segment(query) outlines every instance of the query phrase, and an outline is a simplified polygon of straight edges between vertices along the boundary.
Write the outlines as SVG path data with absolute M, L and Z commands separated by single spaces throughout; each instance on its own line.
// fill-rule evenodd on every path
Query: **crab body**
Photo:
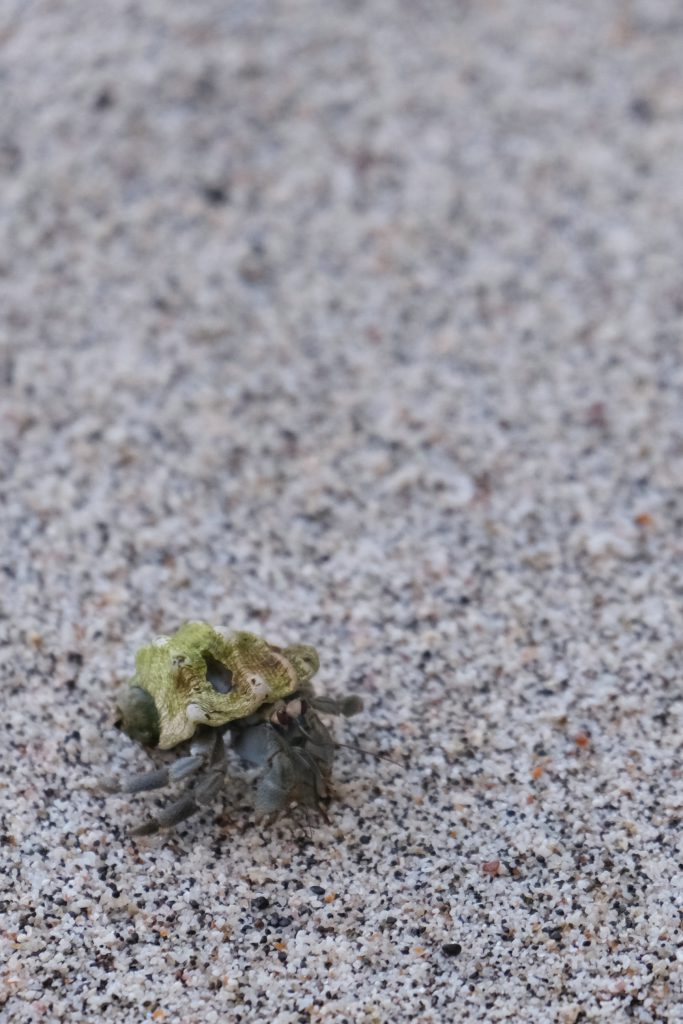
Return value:
M 188 779 L 192 780 L 178 800 L 134 830 L 134 834 L 151 834 L 162 828 L 171 828 L 211 802 L 225 782 L 227 771 L 226 742 L 230 737 L 240 759 L 261 769 L 256 789 L 256 810 L 261 814 L 276 815 L 295 802 L 321 811 L 330 795 L 329 781 L 336 743 L 316 713 L 350 716 L 362 709 L 362 701 L 354 695 L 338 700 L 316 696 L 310 681 L 320 665 L 315 648 L 299 644 L 281 648 L 249 632 L 228 632 L 201 622 L 189 622 L 169 636 L 161 636 L 137 653 L 135 676 L 119 701 L 120 726 L 131 738 L 150 748 L 170 749 L 183 744 L 181 755 L 171 765 L 122 780 L 110 778 L 101 781 L 106 791 L 134 793 L 161 788 Z
M 277 814 L 293 803 L 322 811 L 331 793 L 330 779 L 336 743 L 317 712 L 349 717 L 362 710 L 362 702 L 358 696 L 349 696 L 341 700 L 317 697 L 308 685 L 286 699 L 262 708 L 254 715 L 231 726 L 234 748 L 245 763 L 262 768 L 256 791 L 256 809 L 259 814 Z

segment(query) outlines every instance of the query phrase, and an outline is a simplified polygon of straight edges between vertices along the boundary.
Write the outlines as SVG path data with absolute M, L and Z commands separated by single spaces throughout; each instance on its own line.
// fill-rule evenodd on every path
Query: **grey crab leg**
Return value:
M 317 711 L 338 716 L 350 717 L 355 715 L 363 709 L 363 699 L 356 695 L 350 695 L 341 699 L 314 696 L 309 699 L 309 704 Z
M 197 773 L 211 759 L 216 743 L 217 734 L 211 730 L 205 730 L 197 734 L 191 746 L 191 755 L 180 758 L 170 765 L 153 771 L 128 776 L 121 779 L 110 777 L 101 780 L 100 785 L 107 793 L 136 793 L 158 789 L 187 778 Z
M 233 747 L 241 758 L 248 764 L 255 766 L 260 766 L 268 763 L 272 757 L 276 755 L 281 747 L 277 733 L 270 723 L 261 721 L 257 724 L 251 725 L 241 731 L 234 734 L 233 739 Z
M 185 820 L 197 811 L 199 807 L 192 793 L 187 793 L 153 818 L 151 818 L 130 830 L 130 835 L 135 837 L 140 836 L 152 835 L 165 828 L 171 828 Z
M 258 724 L 251 725 L 233 737 L 233 745 L 239 755 L 246 763 L 263 768 L 256 787 L 255 808 L 258 815 L 276 815 L 287 807 L 290 802 L 296 798 L 295 794 L 306 780 L 310 767 L 304 773 L 295 762 L 293 749 L 286 739 L 275 729 L 271 723 L 262 721 Z
M 292 786 L 294 781 L 291 763 L 283 752 L 278 752 L 270 760 L 267 768 L 257 785 L 255 801 L 255 808 L 258 815 L 264 815 L 277 814 L 289 805 Z
M 261 815 L 276 815 L 294 802 L 317 809 L 323 814 L 322 804 L 329 796 L 329 776 L 336 745 L 328 729 L 318 716 L 318 712 L 349 717 L 362 709 L 362 700 L 354 695 L 339 699 L 316 697 L 309 686 L 302 686 L 300 690 L 279 702 L 266 708 L 233 728 L 233 746 L 243 761 L 263 768 L 256 789 L 256 812 Z
M 270 732 L 276 748 L 265 761 L 265 769 L 257 785 L 256 796 L 256 814 L 265 815 L 276 814 L 285 809 L 290 803 L 295 802 L 312 807 L 319 807 L 319 802 L 327 796 L 328 791 L 320 763 L 314 752 L 293 746 L 271 728 Z
M 177 800 L 164 809 L 155 817 L 149 819 L 133 829 L 130 833 L 134 836 L 152 835 L 162 829 L 172 828 L 210 804 L 223 785 L 227 766 L 224 743 L 220 733 L 214 732 L 212 736 L 213 748 L 208 769 L 199 779 L 191 790 L 185 793 Z
M 314 763 L 319 762 L 327 767 L 331 767 L 334 757 L 336 746 L 335 742 L 327 727 L 316 715 L 309 712 L 305 717 L 303 724 L 299 722 L 295 723 L 298 731 L 305 738 L 304 750 Z

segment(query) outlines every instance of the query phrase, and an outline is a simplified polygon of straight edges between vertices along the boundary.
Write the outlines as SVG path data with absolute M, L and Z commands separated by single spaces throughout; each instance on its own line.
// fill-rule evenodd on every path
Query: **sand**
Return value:
M 452 0 L 192 0 L 95 3 L 90 0 L 4 0 L 0 33 L 1 622 L 2 1022 L 357 1023 L 682 1021 L 681 710 L 683 537 L 683 20 L 676 0 L 456 2 Z M 269 826 L 253 815 L 254 778 L 233 758 L 228 787 L 209 809 L 171 834 L 132 840 L 128 831 L 168 796 L 109 796 L 95 789 L 99 776 L 147 769 L 150 757 L 113 728 L 114 702 L 141 644 L 191 618 L 319 648 L 319 692 L 363 694 L 364 715 L 333 727 L 340 743 L 328 824 L 296 810 Z

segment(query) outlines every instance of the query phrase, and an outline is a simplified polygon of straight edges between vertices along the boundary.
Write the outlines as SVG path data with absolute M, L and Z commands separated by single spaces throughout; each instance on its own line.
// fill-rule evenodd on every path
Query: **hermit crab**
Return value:
M 322 811 L 330 794 L 331 770 L 336 744 L 317 713 L 351 716 L 362 709 L 362 701 L 355 694 L 339 700 L 315 696 L 311 681 L 320 666 L 316 649 L 303 643 L 281 648 L 250 632 L 231 632 L 200 622 L 188 622 L 170 636 L 161 636 L 137 653 L 135 675 L 118 702 L 119 716 L 117 724 L 128 736 L 147 747 L 168 750 L 186 743 L 188 747 L 175 762 L 163 768 L 122 779 L 103 779 L 102 786 L 109 792 L 139 793 L 180 782 L 189 783 L 180 797 L 157 815 L 137 827 L 132 834 L 151 834 L 176 825 L 210 803 L 223 786 L 228 769 L 225 740 L 230 739 L 241 760 L 262 770 L 256 786 L 256 812 L 274 816 L 295 802 Z

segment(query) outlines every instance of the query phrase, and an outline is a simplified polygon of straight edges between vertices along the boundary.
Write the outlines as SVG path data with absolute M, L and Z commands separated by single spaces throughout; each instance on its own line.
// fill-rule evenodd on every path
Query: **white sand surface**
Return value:
M 678 0 L 603 0 L 367 0 L 0 0 L 0 492 L 1 536 L 0 993 L 2 1021 L 329 1024 L 682 1022 L 681 714 L 683 646 L 683 17 Z M 235 759 L 224 796 L 173 834 L 133 840 L 127 831 L 164 798 L 104 796 L 89 785 L 98 775 L 145 769 L 149 757 L 112 728 L 114 700 L 142 643 L 195 617 L 320 649 L 320 692 L 364 694 L 365 714 L 334 729 L 340 741 L 387 755 L 394 763 L 340 748 L 328 824 L 297 812 L 268 827 L 253 816 L 253 781 Z

